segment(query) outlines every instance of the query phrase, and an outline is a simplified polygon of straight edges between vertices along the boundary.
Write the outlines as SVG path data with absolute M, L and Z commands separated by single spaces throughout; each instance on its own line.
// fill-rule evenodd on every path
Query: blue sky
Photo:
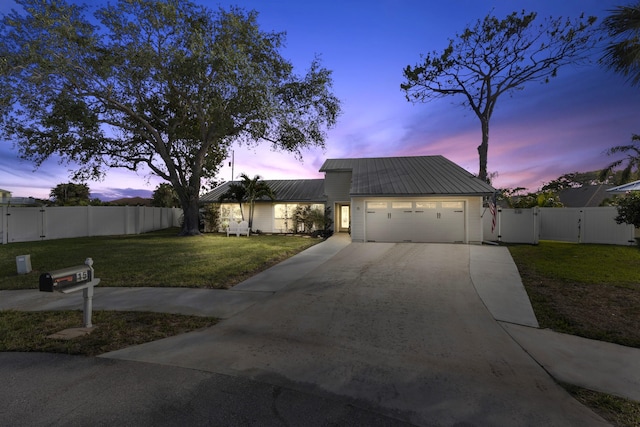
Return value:
M 451 0 L 445 1 L 417 0 L 321 1 L 257 0 L 230 2 L 206 2 L 210 7 L 235 5 L 259 11 L 259 22 L 264 30 L 286 31 L 287 41 L 283 54 L 303 73 L 315 55 L 319 55 L 324 66 L 333 71 L 334 92 L 343 102 L 343 112 L 336 127 L 329 132 L 325 149 L 304 149 L 302 163 L 292 155 L 271 151 L 267 145 L 255 147 L 235 147 L 235 174 L 261 175 L 265 179 L 322 178 L 318 170 L 326 158 L 425 155 L 443 155 L 473 173 L 478 171 L 477 147 L 481 137 L 478 119 L 471 111 L 459 106 L 455 96 L 424 104 L 412 104 L 406 101 L 399 87 L 403 80 L 402 69 L 419 62 L 421 53 L 443 50 L 450 38 L 492 11 L 498 17 L 522 10 L 538 12 L 538 16 L 579 16 L 582 12 L 602 18 L 614 7 L 630 1 L 592 0 Z M 498 174 L 493 183 L 497 187 L 524 187 L 532 191 L 565 173 L 600 169 L 614 159 L 603 154 L 608 147 L 628 143 L 633 132 L 640 133 L 640 89 L 629 86 L 625 80 L 595 63 L 589 65 L 571 66 L 560 69 L 559 76 L 547 84 L 531 83 L 525 88 L 499 100 L 491 122 L 488 170 Z M 12 191 L 15 196 L 48 197 L 51 187 L 69 180 L 67 168 L 52 159 L 35 171 L 31 163 L 20 161 L 10 141 L 0 141 L 0 188 Z M 161 181 L 145 172 L 136 173 L 113 169 L 104 181 L 88 183 L 94 195 L 104 200 L 134 195 L 148 196 Z M 225 165 L 220 172 L 220 179 L 231 180 L 231 169 Z M 7 12 L 12 5 L 0 5 L 0 12 Z M 594 59 L 602 53 L 594 51 Z

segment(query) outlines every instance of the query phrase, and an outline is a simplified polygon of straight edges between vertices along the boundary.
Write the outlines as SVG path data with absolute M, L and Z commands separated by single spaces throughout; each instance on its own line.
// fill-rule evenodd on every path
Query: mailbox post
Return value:
M 84 264 L 76 266 L 48 272 L 42 273 L 39 279 L 39 290 L 45 292 L 61 292 L 65 294 L 74 292 L 79 290 L 83 290 L 83 325 L 86 329 L 92 327 L 91 316 L 92 318 L 92 300 L 94 292 L 94 287 L 99 284 L 100 279 L 94 277 L 93 261 L 92 258 L 87 258 Z

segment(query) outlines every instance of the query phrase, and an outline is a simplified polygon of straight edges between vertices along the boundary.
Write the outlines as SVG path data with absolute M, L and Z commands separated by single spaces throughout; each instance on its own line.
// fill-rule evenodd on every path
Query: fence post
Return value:
M 578 243 L 582 243 L 583 241 L 584 221 L 584 210 L 580 209 L 578 212 Z
M 0 214 L 3 218 L 0 218 L 0 229 L 1 235 L 0 240 L 2 244 L 8 244 L 8 218 L 7 207 L 5 206 L 0 206 Z
M 532 238 L 533 242 L 532 243 L 537 245 L 539 243 L 540 233 L 540 218 L 539 211 L 540 213 L 540 208 L 536 206 L 536 207 L 532 208 L 533 235 Z

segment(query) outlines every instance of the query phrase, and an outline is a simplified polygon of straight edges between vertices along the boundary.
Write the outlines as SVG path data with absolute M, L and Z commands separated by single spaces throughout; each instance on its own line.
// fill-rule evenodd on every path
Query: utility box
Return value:
M 21 255 L 16 257 L 17 273 L 20 274 L 27 274 L 31 272 L 32 270 L 31 264 L 30 255 Z

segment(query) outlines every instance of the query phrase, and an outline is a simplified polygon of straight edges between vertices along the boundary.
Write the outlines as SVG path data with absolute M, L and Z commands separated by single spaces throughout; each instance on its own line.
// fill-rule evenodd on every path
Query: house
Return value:
M 39 201 L 31 197 L 12 197 L 12 192 L 8 191 L 9 190 L 0 189 L 0 205 L 21 206 L 35 206 L 40 204 Z
M 335 232 L 350 232 L 353 242 L 447 242 L 480 243 L 483 239 L 482 224 L 483 198 L 493 193 L 495 189 L 459 166 L 442 156 L 339 159 L 327 159 L 320 169 L 325 175 L 324 180 L 264 181 L 273 188 L 276 195 L 276 200 L 263 200 L 256 204 L 253 228 L 272 232 L 287 231 L 292 208 L 305 204 L 317 208 L 329 207 L 333 216 L 333 228 Z M 226 203 L 221 206 L 222 220 L 240 217 L 239 206 Z M 216 202 L 230 184 L 226 183 L 201 198 L 203 202 Z
M 0 204 L 8 204 L 11 198 L 12 194 L 10 191 L 2 189 L 0 189 Z
M 263 181 L 274 191 L 275 199 L 262 199 L 256 203 L 252 227 L 253 230 L 260 230 L 264 232 L 285 233 L 292 231 L 293 225 L 293 216 L 297 206 L 308 206 L 312 209 L 319 209 L 324 212 L 326 200 L 324 193 L 324 179 L 302 179 L 300 180 L 267 180 Z M 238 221 L 248 215 L 248 206 L 244 204 L 241 212 L 239 203 L 229 201 L 219 202 L 220 197 L 227 191 L 232 183 L 239 183 L 235 182 L 227 182 L 219 186 L 200 198 L 201 203 L 220 203 L 220 220 L 222 228 L 226 228 L 230 221 Z

